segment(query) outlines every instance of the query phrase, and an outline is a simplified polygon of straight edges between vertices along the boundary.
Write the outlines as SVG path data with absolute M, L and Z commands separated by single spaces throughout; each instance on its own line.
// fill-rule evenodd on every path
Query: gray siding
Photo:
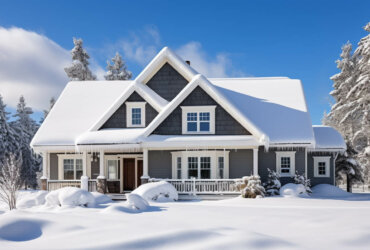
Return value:
M 313 154 L 308 154 L 308 163 L 307 161 L 308 169 L 308 178 L 310 178 L 311 182 L 311 186 L 314 186 L 320 184 L 329 184 L 334 185 L 334 176 L 335 172 L 334 168 L 333 159 L 332 155 L 329 153 L 311 153 Z M 314 177 L 314 161 L 313 156 L 330 156 L 330 177 Z
M 100 166 L 100 165 L 99 161 L 92 161 L 91 164 L 91 179 L 95 179 L 99 176 L 100 168 L 99 170 Z
M 235 150 L 231 150 L 229 154 L 229 178 L 240 178 L 244 176 L 248 176 L 253 174 L 253 150 L 249 149 L 239 149 Z
M 182 111 L 180 106 L 195 106 L 212 105 L 216 105 L 215 120 L 215 135 L 248 135 L 252 134 L 248 131 L 241 125 L 205 92 L 201 87 L 197 87 L 163 122 L 156 128 L 153 134 L 170 135 L 182 135 Z
M 149 176 L 153 178 L 172 178 L 172 158 L 171 151 L 149 151 L 148 154 L 148 166 Z
M 162 66 L 162 68 L 147 82 L 147 86 L 153 90 L 159 95 L 163 98 L 169 101 L 176 97 L 181 90 L 188 84 L 188 81 L 171 66 L 171 65 L 167 63 Z
M 49 157 L 50 161 L 50 179 L 53 180 L 58 180 L 58 158 L 57 153 L 50 153 Z
M 283 150 L 280 150 L 271 149 L 267 152 L 265 152 L 263 147 L 259 147 L 258 158 L 258 174 L 260 175 L 261 179 L 262 182 L 266 182 L 268 177 L 268 168 L 272 170 L 276 171 L 276 151 L 283 151 Z M 297 173 L 304 174 L 305 170 L 305 153 L 304 149 L 296 149 L 294 150 L 284 150 L 284 151 L 295 151 L 295 170 L 299 172 Z M 282 184 L 283 185 L 287 183 L 294 182 L 293 178 L 289 177 L 281 177 L 280 180 Z
M 127 128 L 126 115 L 126 107 L 125 102 L 145 102 L 145 101 L 137 92 L 133 92 L 128 98 L 115 112 L 104 124 L 101 128 L 101 129 L 106 128 Z M 153 119 L 157 116 L 158 112 L 148 103 L 146 103 L 145 108 L 145 112 L 146 126 L 148 126 Z

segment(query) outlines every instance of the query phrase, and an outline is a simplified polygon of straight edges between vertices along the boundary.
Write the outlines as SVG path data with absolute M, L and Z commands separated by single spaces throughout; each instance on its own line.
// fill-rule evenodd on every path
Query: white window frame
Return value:
M 58 179 L 60 180 L 64 180 L 64 160 L 70 159 L 74 160 L 73 161 L 74 179 L 71 180 L 78 180 L 80 179 L 76 179 L 76 160 L 78 159 L 83 161 L 83 155 L 81 154 L 58 154 Z
M 215 111 L 216 107 L 217 106 L 214 105 L 210 106 L 181 106 L 182 112 L 182 134 L 215 134 Z M 204 112 L 209 112 L 210 114 L 210 130 L 208 131 L 200 131 L 200 126 L 199 113 L 203 113 Z M 187 131 L 187 114 L 190 113 L 197 113 L 197 131 Z
M 295 175 L 295 151 L 277 151 L 276 154 L 276 168 L 281 177 L 291 177 Z M 288 173 L 281 173 L 281 158 L 284 157 L 289 157 L 290 159 L 290 172 Z
M 146 102 L 126 102 L 126 123 L 127 127 L 145 127 L 146 118 L 145 115 L 145 108 Z M 133 108 L 137 108 L 141 109 L 141 123 L 140 125 L 134 124 L 132 124 L 132 110 Z
M 323 178 L 331 177 L 330 176 L 330 160 L 331 156 L 314 156 L 314 177 Z M 319 175 L 319 162 L 325 162 L 325 175 Z
M 181 156 L 181 169 L 182 179 L 189 179 L 188 172 L 188 157 L 198 157 L 198 176 L 200 172 L 200 157 L 210 157 L 211 163 L 211 170 L 210 179 L 218 179 L 218 157 L 224 157 L 224 180 L 229 178 L 229 151 L 224 150 L 219 150 L 217 151 L 179 151 L 171 152 L 172 156 L 172 179 L 178 179 L 177 172 L 177 158 Z
M 119 156 L 115 155 L 105 155 L 104 159 L 105 167 L 105 175 L 107 178 L 107 180 L 114 181 L 118 181 L 120 180 L 120 176 L 122 172 L 121 167 L 121 160 Z M 108 174 L 108 161 L 110 160 L 114 160 L 118 162 L 117 171 L 117 179 L 108 179 L 109 175 Z

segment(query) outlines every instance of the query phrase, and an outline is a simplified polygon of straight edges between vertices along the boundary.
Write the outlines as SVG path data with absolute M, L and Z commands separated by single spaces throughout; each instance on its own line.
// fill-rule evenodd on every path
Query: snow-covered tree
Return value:
M 27 106 L 25 100 L 23 96 L 21 96 L 18 104 L 16 112 L 13 116 L 17 119 L 9 124 L 13 128 L 16 133 L 16 137 L 18 142 L 20 151 L 22 156 L 22 160 L 21 177 L 26 187 L 30 186 L 35 188 L 37 185 L 36 176 L 36 172 L 40 170 L 41 161 L 40 157 L 34 154 L 30 146 L 31 141 L 38 128 L 37 124 L 30 116 L 33 112 L 31 108 Z
M 80 39 L 73 38 L 73 42 L 75 46 L 71 51 L 72 59 L 72 65 L 64 69 L 70 79 L 70 80 L 75 81 L 96 80 L 96 76 L 92 74 L 88 66 L 89 65 L 89 61 L 88 60 L 90 57 L 86 51 L 83 47 L 83 41 L 84 40 Z
M 19 151 L 19 145 L 17 141 L 15 132 L 13 128 L 9 125 L 8 121 L 8 117 L 9 113 L 5 110 L 6 105 L 3 102 L 2 96 L 0 94 L 0 164 L 5 162 L 5 161 L 10 155 Z
M 106 80 L 127 80 L 131 79 L 132 75 L 133 74 L 129 71 L 128 71 L 124 61 L 123 62 L 122 58 L 118 52 L 116 52 L 116 56 L 111 59 L 113 64 L 111 64 L 108 60 L 107 63 L 107 68 L 106 66 L 107 72 L 105 76 L 104 76 Z
M 56 101 L 54 97 L 53 96 L 50 100 L 49 107 L 47 110 L 43 110 L 43 116 L 40 121 L 40 124 L 43 123 L 43 122 L 47 116 L 54 105 Z
M 297 170 L 294 177 L 294 183 L 297 184 L 301 184 L 305 187 L 306 191 L 308 194 L 312 193 L 311 186 L 311 184 L 310 179 L 306 178 L 304 175 L 300 175 Z
M 346 174 L 350 184 L 364 180 L 361 175 L 370 171 L 370 156 L 365 152 L 370 151 L 370 62 L 370 34 L 361 39 L 355 52 L 351 55 L 352 47 L 348 42 L 342 49 L 341 60 L 337 60 L 337 67 L 342 71 L 331 78 L 334 82 L 333 86 L 334 90 L 330 93 L 334 98 L 336 102 L 331 108 L 330 113 L 324 116 L 323 123 L 331 126 L 337 129 L 344 137 L 349 149 L 344 155 L 338 157 L 336 166 L 341 165 L 342 174 Z M 370 22 L 364 28 L 366 32 L 370 32 Z M 348 174 L 353 172 L 357 174 L 352 175 Z M 355 164 L 350 164 L 350 162 L 358 162 Z M 349 165 L 344 168 L 344 164 Z M 336 177 L 340 178 L 339 173 Z M 347 170 L 352 169 L 352 171 Z M 346 188 L 351 189 L 351 187 Z
M 279 195 L 280 193 L 279 191 L 281 187 L 280 176 L 278 173 L 268 168 L 268 179 L 266 183 L 264 183 L 264 187 L 266 191 L 266 194 L 269 196 Z
M 21 176 L 21 156 L 17 157 L 15 154 L 10 154 L 5 160 L 4 162 L 0 164 L 0 199 L 8 204 L 9 209 L 11 210 L 16 208 L 17 196 L 18 192 L 21 188 L 23 183 Z

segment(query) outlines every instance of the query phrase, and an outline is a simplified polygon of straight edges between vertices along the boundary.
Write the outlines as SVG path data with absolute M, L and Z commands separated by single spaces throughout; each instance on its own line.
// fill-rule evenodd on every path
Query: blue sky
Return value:
M 362 28 L 370 19 L 370 1 L 188 1 L 89 1 L 0 1 L 0 26 L 8 30 L 12 27 L 35 32 L 60 46 L 61 54 L 73 47 L 72 37 L 83 37 L 86 48 L 92 57 L 92 68 L 100 75 L 105 66 L 105 61 L 113 56 L 115 51 L 119 51 L 127 62 L 128 67 L 136 76 L 151 57 L 164 46 L 169 46 L 183 55 L 189 52 L 189 57 L 193 58 L 206 75 L 213 76 L 285 76 L 302 79 L 313 124 L 320 124 L 323 111 L 329 111 L 330 93 L 332 83 L 329 77 L 338 72 L 335 61 L 339 56 L 341 46 L 348 41 L 355 44 L 367 34 Z M 25 98 L 39 110 L 47 106 L 46 102 L 37 103 L 36 99 L 50 99 L 49 94 L 29 90 L 30 95 Z M 55 90 L 50 90 L 53 96 L 59 94 L 65 82 L 61 82 Z M 12 99 L 4 97 L 10 107 L 14 105 Z M 0 92 L 6 92 L 5 86 L 0 81 Z M 47 56 L 54 59 L 50 65 L 59 59 L 53 56 Z M 53 81 L 47 80 L 48 84 L 53 85 Z M 41 113 L 36 111 L 37 120 Z

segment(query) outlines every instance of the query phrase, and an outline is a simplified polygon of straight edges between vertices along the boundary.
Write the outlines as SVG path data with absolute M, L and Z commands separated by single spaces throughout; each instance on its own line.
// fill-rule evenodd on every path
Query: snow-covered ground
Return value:
M 333 187 L 314 188 L 311 198 L 294 198 L 280 197 L 253 199 L 237 198 L 219 201 L 149 202 L 150 206 L 142 210 L 128 209 L 128 203 L 118 202 L 110 202 L 103 197 L 98 198 L 109 202 L 98 205 L 93 208 L 75 207 L 49 207 L 39 204 L 45 195 L 38 192 L 21 192 L 20 199 L 25 207 L 9 212 L 2 204 L 0 210 L 0 249 L 24 248 L 29 249 L 141 249 L 145 248 L 164 249 L 248 249 L 259 248 L 282 249 L 370 249 L 370 194 L 348 194 Z M 39 201 L 32 204 L 31 199 Z

